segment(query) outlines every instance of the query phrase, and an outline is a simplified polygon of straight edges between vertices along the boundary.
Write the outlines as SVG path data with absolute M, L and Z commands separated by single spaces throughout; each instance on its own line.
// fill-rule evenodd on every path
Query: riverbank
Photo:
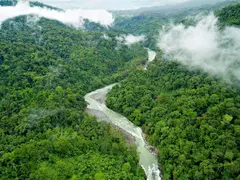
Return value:
M 104 121 L 110 123 L 114 127 L 116 127 L 119 131 L 119 133 L 123 133 L 125 137 L 127 142 L 132 145 L 136 145 L 139 156 L 139 165 L 143 168 L 148 180 L 161 180 L 160 173 L 158 166 L 157 155 L 151 151 L 152 147 L 145 140 L 145 136 L 142 131 L 141 128 L 137 127 L 125 117 L 118 113 L 113 111 L 105 106 L 105 102 L 108 92 L 117 84 L 113 84 L 97 90 L 90 93 L 85 96 L 85 100 L 88 104 L 86 112 L 91 115 L 96 116 L 99 121 Z
M 130 145 L 135 145 L 135 140 L 134 136 L 133 136 L 123 129 L 119 128 L 119 127 L 112 123 L 111 122 L 110 120 L 103 112 L 91 109 L 86 109 L 86 111 L 85 112 L 90 115 L 97 117 L 98 122 L 99 121 L 103 121 L 109 123 L 116 129 L 120 132 L 118 133 L 122 133 L 125 139 L 127 144 Z

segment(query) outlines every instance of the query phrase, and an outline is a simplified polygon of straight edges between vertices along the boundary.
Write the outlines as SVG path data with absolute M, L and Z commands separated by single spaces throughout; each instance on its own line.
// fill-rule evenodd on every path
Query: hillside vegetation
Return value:
M 147 71 L 137 70 L 132 73 L 127 79 L 121 82 L 121 85 L 114 87 L 108 96 L 107 103 L 108 107 L 123 114 L 127 117 L 135 124 L 142 127 L 148 138 L 151 143 L 158 148 L 159 154 L 159 161 L 165 179 L 240 179 L 240 95 L 239 80 L 234 80 L 230 83 L 226 83 L 222 78 L 208 74 L 198 69 L 190 69 L 174 61 L 164 60 L 159 53 L 157 60 L 151 64 Z M 235 5 L 223 9 L 217 12 L 221 24 L 228 25 L 236 25 L 240 19 L 239 12 L 239 5 Z
M 240 26 L 240 4 L 234 4 L 236 5 L 229 6 L 222 9 L 216 12 L 216 14 L 219 18 L 219 20 L 221 23 L 221 25 L 231 25 Z
M 231 180 L 240 179 L 240 92 L 239 81 L 235 78 L 229 83 L 220 77 L 209 74 L 197 69 L 190 69 L 179 63 L 163 59 L 161 51 L 157 47 L 158 29 L 169 22 L 181 22 L 187 25 L 193 23 L 186 18 L 202 12 L 210 12 L 231 2 L 205 8 L 190 9 L 181 13 L 164 16 L 156 13 L 145 13 L 132 17 L 117 17 L 114 25 L 108 28 L 85 19 L 84 29 L 75 29 L 58 21 L 42 18 L 32 15 L 16 17 L 1 23 L 0 38 L 0 179 L 16 179 L 23 180 L 27 179 L 52 180 L 66 179 L 97 180 L 113 179 L 122 180 L 145 180 L 145 174 L 139 164 L 139 157 L 135 146 L 128 144 L 120 131 L 103 122 L 99 122 L 93 117 L 88 116 L 85 111 L 87 105 L 83 97 L 87 93 L 109 84 L 120 82 L 109 94 L 106 104 L 112 109 L 123 114 L 136 125 L 141 126 L 145 133 L 148 141 L 158 149 L 158 157 L 164 179 L 224 179 Z M 219 18 L 221 29 L 228 25 L 239 26 L 239 3 L 219 10 L 215 13 Z M 129 33 L 146 36 L 146 41 L 128 46 L 121 42 L 116 38 Z M 147 71 L 142 71 L 147 59 L 147 51 L 144 46 L 157 51 L 158 55 L 155 62 L 151 62 Z M 30 2 L 30 5 L 61 11 L 60 9 L 37 2 Z M 17 1 L 0 0 L 0 6 L 15 6 Z M 236 68 L 240 64 L 235 62 Z
M 29 3 L 31 7 L 35 7 L 48 8 L 48 9 L 62 11 L 62 9 L 61 9 L 47 5 L 44 4 L 36 1 L 30 1 L 30 3 Z M 16 0 L 0 0 L 0 6 L 14 6 L 16 5 L 18 1 Z
M 0 179 L 92 179 L 144 179 L 143 170 L 138 165 L 138 158 L 135 147 L 126 144 L 122 134 L 117 130 L 104 123 L 98 123 L 94 118 L 87 116 L 84 112 L 86 105 L 83 96 L 90 91 L 120 79 L 139 63 L 146 60 L 146 51 L 139 45 L 127 46 L 119 44 L 115 38 L 116 32 L 110 33 L 107 41 L 101 32 L 90 32 L 73 29 L 58 22 L 42 18 L 38 21 L 34 21 L 34 16 L 21 16 L 16 18 L 5 21 L 2 25 L 0 32 L 1 41 L 0 46 L 0 171 Z

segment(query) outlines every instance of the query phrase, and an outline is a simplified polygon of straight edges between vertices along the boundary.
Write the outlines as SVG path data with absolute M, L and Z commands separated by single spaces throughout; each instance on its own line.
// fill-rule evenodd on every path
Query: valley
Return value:
M 97 1 L 88 8 L 80 8 L 91 2 L 80 3 L 74 9 L 55 7 L 54 2 L 44 5 L 45 1 L 37 2 L 0 0 L 0 150 L 0 179 L 75 180 L 165 180 L 240 179 L 240 47 L 240 0 L 233 0 L 216 2 L 215 0 L 206 1 L 190 0 L 182 3 L 165 5 L 124 10 L 118 10 L 115 6 L 133 5 L 136 1 L 109 3 L 105 7 L 112 5 L 114 10 L 96 9 L 91 7 L 104 5 L 104 1 Z M 63 7 L 63 2 L 58 3 Z

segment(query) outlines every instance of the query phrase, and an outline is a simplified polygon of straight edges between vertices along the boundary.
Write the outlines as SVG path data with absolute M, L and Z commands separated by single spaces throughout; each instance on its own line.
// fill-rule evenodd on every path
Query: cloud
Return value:
M 65 24 L 71 25 L 77 28 L 79 28 L 83 27 L 84 22 L 84 18 L 94 22 L 99 23 L 105 26 L 111 25 L 114 21 L 112 14 L 108 12 L 105 10 L 93 10 L 73 9 L 69 9 L 64 12 L 61 12 L 44 8 L 36 7 L 30 7 L 28 3 L 24 3 L 20 2 L 14 7 L 0 7 L 0 23 L 8 19 L 13 18 L 17 16 L 34 14 L 41 17 L 45 17 L 45 18 L 57 20 Z
M 145 7 L 155 6 L 159 6 L 168 5 L 181 3 L 191 1 L 189 0 L 137 0 L 136 3 Z
M 102 38 L 106 40 L 112 39 L 108 36 L 108 35 L 103 33 Z
M 218 19 L 212 14 L 203 18 L 198 22 L 196 26 L 185 27 L 183 24 L 173 25 L 167 28 L 165 27 L 160 33 L 160 37 L 158 45 L 160 49 L 164 51 L 166 57 L 177 60 L 186 65 L 190 67 L 199 67 L 203 69 L 208 72 L 215 74 L 221 74 L 225 76 L 231 74 L 236 78 L 240 80 L 240 29 L 233 27 L 227 27 L 223 30 L 219 30 L 217 25 Z M 238 64 L 238 67 L 235 65 Z
M 77 7 L 78 8 L 97 9 L 99 8 L 116 10 L 125 9 L 136 9 L 142 7 L 157 6 L 161 5 L 174 4 L 185 2 L 191 0 L 113 0 L 86 0 L 41 0 L 41 2 L 55 6 L 64 8 L 64 9 Z
M 141 35 L 142 36 L 135 36 L 130 34 L 128 35 L 124 35 L 117 37 L 117 40 L 124 44 L 129 46 L 134 44 L 145 40 L 145 36 Z

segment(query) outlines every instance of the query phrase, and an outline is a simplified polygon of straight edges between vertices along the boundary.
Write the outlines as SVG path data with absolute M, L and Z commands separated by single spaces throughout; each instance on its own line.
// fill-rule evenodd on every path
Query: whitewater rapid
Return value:
M 116 83 L 89 93 L 84 97 L 86 102 L 88 103 L 87 110 L 88 113 L 92 115 L 96 116 L 99 121 L 105 121 L 110 123 L 116 126 L 133 137 L 134 137 L 136 146 L 137 146 L 137 150 L 139 154 L 139 163 L 142 167 L 144 170 L 148 180 L 161 180 L 160 173 L 158 165 L 157 156 L 150 150 L 150 146 L 146 143 L 142 129 L 136 126 L 125 117 L 121 114 L 117 113 L 110 109 L 106 107 L 105 101 L 108 93 L 117 83 Z M 154 60 L 157 54 L 153 51 L 149 50 L 148 51 L 149 59 L 148 57 L 149 62 Z

